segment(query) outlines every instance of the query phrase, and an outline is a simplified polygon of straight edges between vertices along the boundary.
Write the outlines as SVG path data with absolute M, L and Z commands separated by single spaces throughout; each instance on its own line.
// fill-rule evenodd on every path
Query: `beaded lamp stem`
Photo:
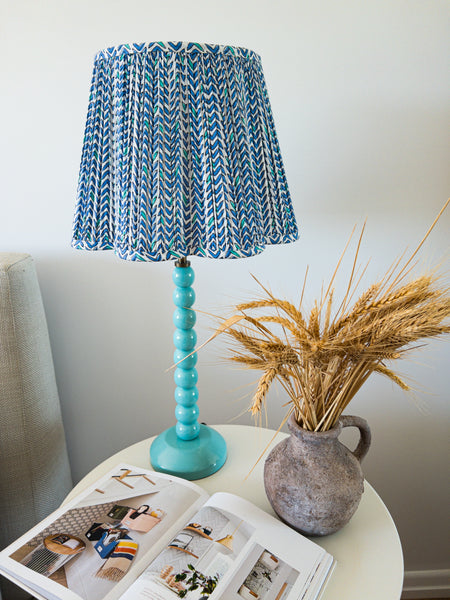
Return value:
M 198 415 L 199 411 L 197 406 L 198 392 L 196 385 L 198 376 L 195 366 L 197 362 L 197 354 L 193 352 L 197 339 L 196 333 L 193 329 L 196 321 L 196 315 L 192 307 L 195 300 L 195 292 L 191 286 L 194 281 L 194 272 L 187 260 L 183 258 L 176 262 L 172 277 L 176 287 L 173 294 L 173 300 L 176 307 L 173 317 L 173 321 L 176 328 L 173 337 L 174 344 L 176 349 L 174 353 L 174 361 L 178 366 L 175 371 L 174 380 L 176 385 L 175 394 L 176 405 L 175 414 L 177 419 L 176 430 L 178 437 L 183 440 L 191 440 L 197 437 L 199 433 Z
M 195 278 L 194 271 L 184 256 L 176 262 L 172 277 L 175 284 L 173 299 L 176 308 L 173 315 L 173 321 L 176 327 L 173 338 L 175 347 L 174 360 L 177 365 L 174 376 L 176 386 L 175 393 L 176 406 L 175 413 L 177 420 L 176 426 L 165 431 L 155 439 L 150 448 L 151 463 L 154 469 L 191 480 L 207 477 L 220 469 L 226 460 L 226 443 L 222 436 L 213 429 L 198 422 L 199 409 L 197 405 L 198 393 L 196 385 L 198 377 L 196 368 L 197 355 L 194 351 L 197 339 L 194 329 L 196 314 L 192 307 L 195 301 L 195 293 L 192 287 Z

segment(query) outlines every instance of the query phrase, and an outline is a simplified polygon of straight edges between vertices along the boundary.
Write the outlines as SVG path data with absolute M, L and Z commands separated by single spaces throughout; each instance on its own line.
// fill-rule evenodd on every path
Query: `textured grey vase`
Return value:
M 341 416 L 337 426 L 326 432 L 310 432 L 299 427 L 292 415 L 287 423 L 292 434 L 273 448 L 265 462 L 264 473 L 264 480 L 267 497 L 277 515 L 286 523 L 303 534 L 317 536 L 328 535 L 340 529 L 351 519 L 359 504 L 363 491 L 363 475 L 360 464 L 369 449 L 371 438 L 369 426 L 365 420 L 355 416 Z M 337 439 L 344 427 L 356 426 L 360 432 L 360 438 L 357 448 L 352 452 Z

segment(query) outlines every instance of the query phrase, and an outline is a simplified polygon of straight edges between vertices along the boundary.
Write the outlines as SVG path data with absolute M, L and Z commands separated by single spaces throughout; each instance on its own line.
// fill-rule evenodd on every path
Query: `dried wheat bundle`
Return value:
M 299 306 L 275 296 L 258 282 L 264 293 L 264 298 L 236 305 L 236 315 L 223 320 L 211 339 L 222 333 L 231 339 L 229 359 L 245 368 L 262 371 L 250 409 L 253 415 L 260 416 L 264 409 L 267 392 L 274 381 L 278 379 L 288 395 L 290 411 L 294 411 L 297 422 L 304 428 L 313 431 L 324 431 L 333 427 L 351 400 L 372 373 L 382 374 L 407 391 L 409 387 L 387 364 L 415 348 L 420 340 L 435 338 L 449 332 L 450 301 L 449 288 L 443 282 L 443 277 L 432 271 L 409 280 L 412 260 L 446 207 L 447 202 L 417 249 L 403 266 L 398 260 L 388 271 L 383 279 L 373 284 L 352 303 L 358 284 L 355 278 L 359 250 L 364 230 L 361 232 L 346 293 L 339 306 L 335 310 L 333 283 L 342 259 L 340 259 L 326 291 L 306 315 L 302 306 L 305 284 Z

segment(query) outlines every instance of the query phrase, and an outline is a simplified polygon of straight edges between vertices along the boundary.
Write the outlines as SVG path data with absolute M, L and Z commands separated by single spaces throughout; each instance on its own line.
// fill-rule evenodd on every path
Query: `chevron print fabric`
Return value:
M 95 58 L 80 169 L 72 245 L 77 248 L 91 250 L 113 249 L 120 258 L 128 260 L 157 261 L 195 255 L 213 258 L 235 258 L 252 256 L 262 251 L 266 245 L 291 242 L 299 238 L 268 98 L 260 57 L 250 50 L 228 46 L 176 42 L 156 43 L 123 45 L 99 52 Z

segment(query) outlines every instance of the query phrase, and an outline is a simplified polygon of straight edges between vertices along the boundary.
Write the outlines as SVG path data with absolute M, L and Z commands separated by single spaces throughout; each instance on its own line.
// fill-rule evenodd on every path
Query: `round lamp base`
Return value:
M 169 428 L 158 436 L 153 442 L 150 448 L 150 460 L 155 471 L 161 472 L 191 480 L 201 479 L 218 471 L 224 464 L 227 456 L 226 443 L 223 437 L 213 429 L 204 425 L 200 425 L 200 432 L 197 438 L 186 441 L 178 438 L 175 427 Z

